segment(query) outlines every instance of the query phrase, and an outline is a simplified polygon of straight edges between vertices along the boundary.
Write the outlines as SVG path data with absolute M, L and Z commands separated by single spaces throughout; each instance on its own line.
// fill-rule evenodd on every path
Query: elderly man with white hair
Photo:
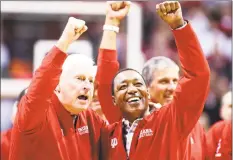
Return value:
M 60 38 L 55 45 L 45 57 L 42 62 L 41 66 L 37 69 L 26 94 L 22 98 L 18 105 L 18 110 L 12 131 L 12 137 L 9 159 L 14 160 L 76 160 L 80 159 L 85 160 L 93 159 L 98 159 L 98 139 L 100 131 L 100 127 L 106 123 L 103 120 L 95 114 L 93 110 L 87 109 L 92 100 L 94 88 L 94 81 L 96 73 L 96 67 L 93 60 L 82 54 L 73 54 L 68 56 L 66 52 L 70 44 L 81 36 L 87 29 L 85 21 L 70 17 Z

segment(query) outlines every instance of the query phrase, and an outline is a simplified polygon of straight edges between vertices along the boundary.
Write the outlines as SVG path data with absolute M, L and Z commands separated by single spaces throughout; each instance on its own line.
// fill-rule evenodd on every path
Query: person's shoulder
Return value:
M 227 123 L 227 121 L 221 120 L 219 121 L 217 121 L 217 122 L 213 124 L 213 128 L 215 128 L 224 127 Z
M 213 132 L 217 133 L 221 133 L 222 132 L 224 127 L 225 127 L 226 123 L 226 122 L 227 121 L 221 120 L 217 122 L 212 125 L 209 130 L 208 133 Z

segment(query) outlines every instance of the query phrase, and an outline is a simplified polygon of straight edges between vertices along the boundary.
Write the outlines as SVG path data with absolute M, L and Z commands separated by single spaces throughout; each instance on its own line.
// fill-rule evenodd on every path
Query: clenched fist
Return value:
M 86 25 L 85 26 L 85 21 L 79 19 L 73 18 L 75 17 L 70 17 L 62 34 L 57 44 L 57 47 L 64 52 L 66 52 L 69 46 L 72 42 L 76 40 L 88 29 Z
M 121 20 L 126 16 L 129 11 L 131 2 L 129 1 L 107 1 L 107 7 L 106 18 L 110 20 L 108 21 L 115 21 L 116 25 L 119 25 L 120 21 Z
M 182 14 L 180 3 L 177 1 L 167 1 L 156 5 L 156 11 L 159 16 L 173 29 L 175 29 L 184 25 L 184 20 Z

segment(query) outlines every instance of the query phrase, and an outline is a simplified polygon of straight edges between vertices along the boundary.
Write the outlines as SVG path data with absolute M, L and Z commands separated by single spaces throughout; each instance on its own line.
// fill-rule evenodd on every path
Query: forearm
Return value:
M 28 91 L 26 95 L 28 100 L 32 101 L 38 99 L 42 100 L 46 100 L 50 97 L 53 92 L 55 88 L 58 84 L 60 75 L 62 71 L 62 66 L 67 56 L 67 55 L 56 47 L 53 47 L 50 51 L 45 57 L 42 62 L 41 66 L 37 69 L 30 85 L 28 89 Z
M 101 49 L 99 50 L 98 65 L 97 76 L 96 80 L 98 81 L 98 94 L 99 100 L 102 110 L 106 117 L 110 124 L 111 123 L 118 121 L 121 117 L 121 115 L 119 109 L 113 104 L 112 99 L 111 87 L 112 81 L 119 68 L 119 64 L 117 60 L 117 54 L 115 50 Z
M 116 50 L 116 41 L 117 33 L 115 31 L 105 30 L 104 29 L 103 34 L 102 40 L 101 42 L 100 49 L 103 49 Z M 113 18 L 108 18 L 106 15 L 105 25 L 110 25 L 114 26 L 119 27 L 120 23 L 121 22 Z
M 200 44 L 196 35 L 190 25 L 191 24 L 187 24 L 184 28 L 176 30 L 172 30 L 175 37 L 176 43 L 178 49 L 179 57 L 183 71 L 184 75 L 179 81 L 174 97 L 174 109 L 176 114 L 178 127 L 180 133 L 185 136 L 190 132 L 197 122 L 203 110 L 206 98 L 207 98 L 209 87 L 210 72 L 209 67 L 201 48 Z
M 48 101 L 53 93 L 55 88 L 58 84 L 61 71 L 62 65 L 67 55 L 59 50 L 58 48 L 54 47 L 46 56 L 42 62 L 41 66 L 37 69 L 35 74 L 30 85 L 26 94 L 19 104 L 18 111 L 17 122 L 18 126 L 21 131 L 30 131 L 34 132 L 37 128 L 39 128 L 41 124 L 45 121 L 46 117 L 47 110 L 49 106 L 49 101 Z
M 117 60 L 116 45 L 116 39 L 117 33 L 114 31 L 104 30 L 99 52 L 98 61 L 98 65 L 97 78 L 96 78 L 99 84 L 98 93 L 100 104 L 105 115 L 110 124 L 111 123 L 118 121 L 120 118 L 119 112 L 112 102 L 111 87 L 112 80 L 117 72 L 119 68 L 119 64 Z M 105 25 L 117 26 L 118 27 L 120 23 L 120 21 L 112 18 L 112 19 L 107 17 L 109 16 L 106 16 Z
M 194 31 L 189 23 L 184 27 L 179 28 L 181 29 L 177 29 L 173 30 L 174 38 L 175 36 L 176 45 L 178 49 L 179 57 L 181 64 L 181 66 L 184 72 L 184 76 L 190 77 L 191 76 L 197 76 L 205 74 L 206 75 L 210 75 L 210 71 L 207 60 L 206 59 L 203 52 L 198 39 Z

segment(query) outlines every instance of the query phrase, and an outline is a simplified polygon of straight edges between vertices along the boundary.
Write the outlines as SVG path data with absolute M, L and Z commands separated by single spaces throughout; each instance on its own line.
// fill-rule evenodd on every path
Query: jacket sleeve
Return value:
M 98 96 L 100 104 L 102 108 L 102 110 L 105 115 L 107 119 L 110 124 L 119 121 L 121 118 L 121 114 L 119 108 L 115 107 L 112 101 L 112 93 L 111 91 L 112 81 L 119 68 L 119 64 L 117 60 L 117 55 L 116 50 L 100 49 L 99 52 L 98 60 L 97 65 L 97 75 L 96 79 L 98 84 Z
M 46 117 L 47 111 L 49 107 L 49 100 L 54 90 L 58 84 L 60 75 L 62 70 L 62 66 L 65 59 L 66 59 L 67 55 L 54 46 L 50 51 L 45 57 L 42 62 L 41 66 L 36 70 L 35 75 L 34 75 L 30 84 L 27 92 L 20 102 L 18 108 L 18 112 L 16 118 L 16 122 L 15 122 L 17 126 L 20 131 L 33 133 L 37 131 L 41 128 L 43 123 L 46 121 Z
M 175 92 L 173 101 L 171 103 L 169 108 L 171 112 L 172 116 L 175 121 L 175 127 L 177 128 L 178 134 L 181 138 L 185 138 L 191 131 L 197 122 L 203 110 L 206 99 L 209 91 L 210 75 L 210 71 L 208 63 L 204 55 L 197 37 L 192 28 L 189 22 L 183 29 L 173 30 L 173 34 L 175 38 L 177 49 L 179 54 L 179 58 L 182 70 L 183 71 L 183 75 L 180 79 Z

